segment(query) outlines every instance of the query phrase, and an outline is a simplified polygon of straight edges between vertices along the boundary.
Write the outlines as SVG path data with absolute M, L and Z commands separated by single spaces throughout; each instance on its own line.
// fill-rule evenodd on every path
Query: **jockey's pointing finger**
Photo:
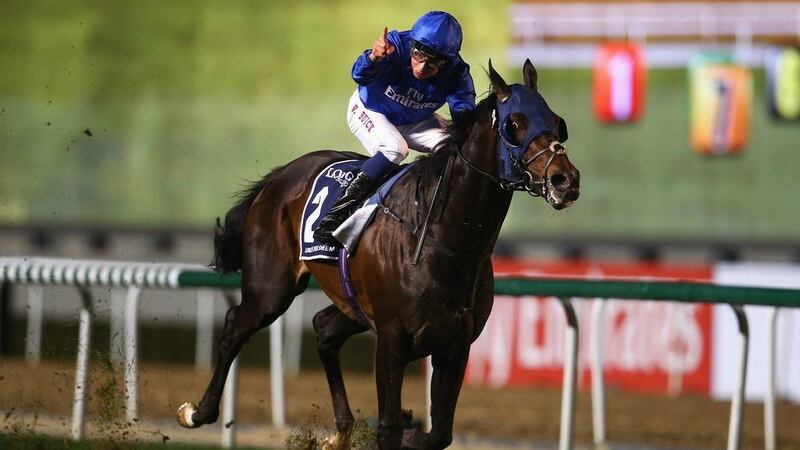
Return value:
M 388 27 L 385 27 L 382 37 L 382 39 L 384 46 L 385 51 L 387 55 L 392 53 L 395 51 L 395 47 L 391 44 L 389 42 L 387 38 L 388 31 Z

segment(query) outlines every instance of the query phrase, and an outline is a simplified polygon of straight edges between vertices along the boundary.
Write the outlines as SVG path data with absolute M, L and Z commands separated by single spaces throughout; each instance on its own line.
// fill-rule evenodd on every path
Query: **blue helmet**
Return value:
M 449 58 L 453 58 L 457 56 L 460 50 L 462 42 L 462 32 L 461 27 L 457 20 L 450 14 L 442 11 L 431 11 L 420 17 L 414 24 L 411 30 L 411 38 L 420 43 Z

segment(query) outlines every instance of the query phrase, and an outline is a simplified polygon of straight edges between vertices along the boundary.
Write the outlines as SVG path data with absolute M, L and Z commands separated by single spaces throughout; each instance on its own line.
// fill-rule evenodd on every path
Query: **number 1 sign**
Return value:
M 596 51 L 593 75 L 593 107 L 596 118 L 604 123 L 627 122 L 636 121 L 643 113 L 646 88 L 646 75 L 644 59 L 640 50 L 635 44 L 629 43 L 612 42 L 603 44 Z

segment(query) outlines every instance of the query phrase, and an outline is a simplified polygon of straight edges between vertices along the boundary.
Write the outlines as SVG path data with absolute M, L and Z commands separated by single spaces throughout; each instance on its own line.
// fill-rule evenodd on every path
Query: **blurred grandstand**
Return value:
M 694 2 L 642 1 L 580 2 L 518 1 L 510 6 L 511 61 L 520 65 L 526 57 L 533 57 L 541 67 L 589 67 L 592 63 L 597 42 L 605 40 L 631 40 L 645 46 L 648 65 L 653 68 L 678 67 L 683 69 L 697 52 L 710 50 L 734 53 L 738 62 L 750 66 L 761 66 L 765 47 L 770 45 L 796 43 L 800 32 L 800 4 L 792 1 L 771 2 L 767 1 L 714 1 Z

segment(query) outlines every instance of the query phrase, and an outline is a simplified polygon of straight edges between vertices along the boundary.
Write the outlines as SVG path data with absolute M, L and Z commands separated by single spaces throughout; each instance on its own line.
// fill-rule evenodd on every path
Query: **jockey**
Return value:
M 452 15 L 441 11 L 431 11 L 420 17 L 409 31 L 389 31 L 386 27 L 370 49 L 366 50 L 356 59 L 352 69 L 352 77 L 359 86 L 350 98 L 347 113 L 347 122 L 350 129 L 371 155 L 342 196 L 323 219 L 313 235 L 318 241 L 333 244 L 337 243 L 331 233 L 360 206 L 375 186 L 387 175 L 393 173 L 403 159 L 408 155 L 409 147 L 422 152 L 430 152 L 443 138 L 447 120 L 434 112 L 446 102 L 454 119 L 465 112 L 475 108 L 475 90 L 468 66 L 459 56 L 462 40 L 462 31 L 459 23 Z

